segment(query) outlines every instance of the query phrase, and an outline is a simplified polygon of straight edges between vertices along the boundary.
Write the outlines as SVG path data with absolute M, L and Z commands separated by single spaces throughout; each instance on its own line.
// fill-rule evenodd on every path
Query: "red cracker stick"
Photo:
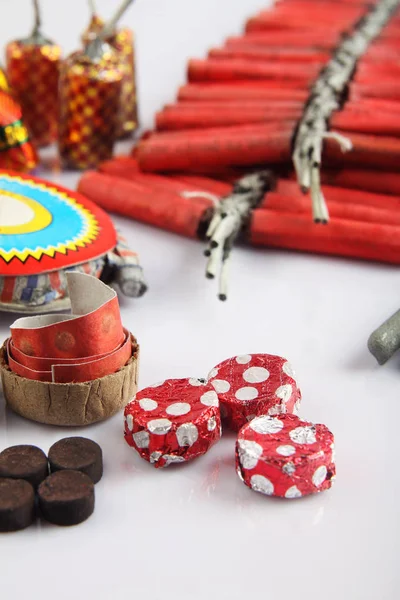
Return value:
M 208 57 L 214 59 L 230 59 L 234 58 L 247 59 L 253 59 L 272 62 L 273 61 L 280 63 L 299 63 L 303 64 L 314 63 L 321 65 L 329 59 L 329 54 L 325 52 L 301 49 L 272 49 L 265 47 L 255 45 L 251 46 L 247 44 L 238 45 L 232 47 L 214 48 L 209 51 Z
M 298 250 L 308 252 L 352 257 L 396 264 L 400 264 L 400 227 L 387 225 L 352 221 L 341 219 L 331 219 L 328 227 L 322 227 L 312 222 L 308 215 L 300 215 L 286 214 L 271 210 L 257 210 L 253 212 L 249 234 L 250 243 L 257 245 Z
M 363 190 L 380 194 L 400 196 L 400 173 L 386 172 L 383 177 L 381 172 L 372 170 L 352 169 L 344 168 L 338 171 L 328 170 L 324 170 L 322 174 L 322 182 L 334 186 Z M 396 203 L 396 211 L 399 208 Z
M 180 87 L 177 98 L 181 101 L 214 101 L 239 100 L 243 99 L 250 100 L 274 100 L 305 101 L 308 95 L 307 89 L 291 89 L 278 86 L 273 82 L 239 82 L 222 84 L 220 83 L 202 83 L 190 84 Z
M 237 59 L 203 60 L 193 59 L 189 61 L 188 74 L 188 78 L 190 82 L 203 81 L 222 81 L 264 79 L 269 79 L 288 82 L 296 88 L 310 83 L 316 76 L 319 70 L 318 64 L 304 65 L 296 63 L 287 63 L 283 69 L 281 65 L 274 62 L 268 63 L 261 61 Z

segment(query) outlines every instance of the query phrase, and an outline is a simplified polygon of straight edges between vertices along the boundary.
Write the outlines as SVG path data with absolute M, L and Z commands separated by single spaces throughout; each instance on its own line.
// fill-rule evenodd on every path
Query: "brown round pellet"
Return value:
M 7 448 L 0 453 L 0 477 L 25 480 L 32 484 L 35 488 L 46 478 L 49 472 L 48 461 L 46 456 L 42 450 L 35 446 L 27 445 L 18 445 Z
M 15 531 L 26 528 L 34 521 L 35 515 L 35 494 L 32 485 L 26 481 L 6 478 L 0 478 L 0 532 L 8 532 Z
M 94 485 L 91 479 L 85 474 L 79 471 L 67 470 L 63 470 L 54 473 L 47 477 L 40 485 L 38 489 L 38 498 L 41 515 L 47 521 L 60 525 L 75 525 L 84 521 L 93 513 L 95 500 L 94 491 Z
M 67 469 L 81 471 L 90 477 L 95 484 L 101 479 L 103 472 L 102 450 L 98 444 L 89 439 L 81 437 L 70 437 L 59 440 L 49 449 L 49 459 L 51 472 L 54 472 Z

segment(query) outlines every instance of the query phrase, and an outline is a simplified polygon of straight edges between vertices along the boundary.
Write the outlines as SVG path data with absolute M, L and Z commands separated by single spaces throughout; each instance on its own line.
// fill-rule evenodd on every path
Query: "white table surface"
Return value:
M 395 267 L 285 252 L 239 248 L 234 251 L 229 302 L 221 304 L 216 298 L 216 284 L 205 279 L 201 244 L 121 218 L 114 218 L 135 250 L 139 251 L 150 288 L 146 296 L 138 300 L 121 299 L 123 323 L 136 334 L 142 347 L 140 387 L 168 377 L 203 376 L 220 360 L 237 354 L 263 352 L 285 355 L 294 364 L 303 393 L 302 416 L 313 421 L 326 423 L 336 435 L 338 476 L 332 491 L 295 501 L 276 501 L 250 491 L 239 480 L 234 469 L 234 436 L 229 434 L 204 457 L 190 464 L 159 471 L 140 459 L 123 439 L 121 414 L 102 424 L 83 429 L 61 429 L 34 424 L 9 412 L 0 398 L 0 449 L 15 444 L 35 444 L 47 451 L 50 445 L 67 434 L 85 435 L 102 444 L 105 458 L 105 475 L 96 488 L 96 512 L 81 526 L 65 529 L 39 523 L 23 532 L 0 536 L 0 599 L 7 600 L 37 599 L 41 600 L 139 598 L 150 600 L 187 600 L 260 598 L 286 600 L 394 600 L 399 598 L 399 452 L 400 386 L 399 357 L 379 368 L 365 346 L 370 331 L 399 307 L 399 274 Z M 184 81 L 186 58 L 203 55 L 206 49 L 241 29 L 243 21 L 265 5 L 265 0 L 139 0 L 124 21 L 137 30 L 140 104 L 143 125 L 150 127 L 155 110 L 173 98 L 178 84 Z M 74 48 L 87 16 L 84 0 L 42 0 L 46 33 L 55 37 L 69 51 Z M 29 0 L 0 0 L 0 39 L 4 42 L 27 33 L 30 24 Z M 78 177 L 75 173 L 56 174 L 45 171 L 41 174 L 74 188 Z M 0 339 L 6 338 L 13 315 L 0 314 Z M 117 0 L 97 2 L 103 13 L 110 13 Z

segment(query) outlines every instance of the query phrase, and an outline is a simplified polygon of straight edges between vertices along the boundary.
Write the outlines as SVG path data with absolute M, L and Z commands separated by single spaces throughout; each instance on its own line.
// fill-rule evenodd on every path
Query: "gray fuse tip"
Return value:
M 376 358 L 377 362 L 381 365 L 385 364 L 394 354 L 400 347 L 400 309 L 390 317 L 378 328 L 371 334 L 368 340 L 368 348 L 372 355 Z

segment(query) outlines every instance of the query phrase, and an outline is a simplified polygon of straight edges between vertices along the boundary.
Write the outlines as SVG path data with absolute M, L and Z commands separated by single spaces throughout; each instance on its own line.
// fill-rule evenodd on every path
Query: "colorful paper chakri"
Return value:
M 7 403 L 16 412 L 27 418 L 41 422 L 59 425 L 84 425 L 107 418 L 125 406 L 135 392 L 137 383 L 137 364 L 139 348 L 135 339 L 122 325 L 116 292 L 94 277 L 81 273 L 67 273 L 67 280 L 71 302 L 72 314 L 47 315 L 19 318 L 11 327 L 11 337 L 4 343 L 0 356 L 3 387 Z
M 104 278 L 106 282 L 119 281 L 122 289 L 127 295 L 141 295 L 145 288 L 141 270 L 135 254 L 130 251 L 123 239 L 119 239 L 111 220 L 106 213 L 83 196 L 45 181 L 8 172 L 0 172 L 0 309 L 24 312 L 39 312 L 62 309 L 69 306 L 66 271 L 72 270 Z

